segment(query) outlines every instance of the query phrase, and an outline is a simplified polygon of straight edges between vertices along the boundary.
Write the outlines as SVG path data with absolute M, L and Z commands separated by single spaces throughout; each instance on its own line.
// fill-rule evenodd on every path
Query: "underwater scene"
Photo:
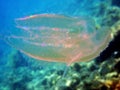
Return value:
M 0 0 L 0 90 L 120 90 L 120 0 Z

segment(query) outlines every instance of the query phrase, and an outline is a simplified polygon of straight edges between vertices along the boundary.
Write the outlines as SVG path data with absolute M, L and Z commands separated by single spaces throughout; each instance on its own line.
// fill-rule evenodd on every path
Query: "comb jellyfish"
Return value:
M 110 30 L 107 28 L 103 28 L 100 30 L 96 30 L 95 26 L 95 22 L 91 19 L 87 17 L 72 17 L 60 15 L 50 14 L 39 14 L 37 15 L 29 16 L 21 18 L 19 18 L 15 20 L 16 25 L 16 32 L 13 34 L 7 37 L 6 36 L 6 41 L 11 45 L 22 52 L 36 59 L 41 60 L 57 62 L 63 62 L 67 64 L 68 66 L 72 63 L 76 62 L 87 61 L 92 59 L 99 55 L 100 52 L 107 46 L 109 41 L 110 41 Z

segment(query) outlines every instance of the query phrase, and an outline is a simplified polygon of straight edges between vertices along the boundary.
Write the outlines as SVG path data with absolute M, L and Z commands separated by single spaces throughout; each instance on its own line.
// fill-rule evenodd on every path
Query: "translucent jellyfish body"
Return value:
M 50 14 L 39 14 L 41 15 L 36 15 L 20 18 L 19 18 L 15 20 L 16 24 L 16 32 L 15 32 L 6 38 L 6 40 L 9 44 L 13 46 L 17 49 L 34 58 L 40 60 L 51 61 L 60 62 L 64 62 L 68 64 L 66 65 L 69 65 L 74 62 L 78 62 L 91 60 L 92 59 L 98 55 L 108 44 L 108 43 L 110 40 L 110 30 L 107 28 L 103 28 L 100 30 L 96 30 L 94 21 L 92 19 L 85 17 L 69 17 L 60 15 Z

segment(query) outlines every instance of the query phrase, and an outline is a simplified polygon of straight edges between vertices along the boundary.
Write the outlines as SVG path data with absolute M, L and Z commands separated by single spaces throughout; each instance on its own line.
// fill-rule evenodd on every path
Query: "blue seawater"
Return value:
M 17 18 L 23 17 L 36 14 L 41 14 L 46 13 L 51 14 L 49 13 L 55 14 L 59 14 L 73 16 L 77 17 L 81 16 L 85 16 L 98 18 L 104 16 L 107 8 L 102 9 L 104 8 L 101 6 L 104 4 L 107 6 L 105 7 L 109 7 L 111 3 L 107 3 L 111 1 L 112 0 L 0 0 L 0 90 L 50 90 L 50 85 L 49 88 L 45 89 L 47 86 L 45 86 L 46 82 L 45 83 L 44 78 L 47 75 L 55 74 L 56 69 L 57 70 L 61 70 L 62 71 L 58 74 L 62 73 L 63 68 L 64 70 L 65 65 L 60 63 L 56 63 L 40 61 L 34 59 L 29 57 L 18 51 L 12 47 L 11 47 L 4 41 L 4 37 L 5 37 L 11 33 L 10 28 L 13 28 L 13 32 L 14 30 L 14 20 Z

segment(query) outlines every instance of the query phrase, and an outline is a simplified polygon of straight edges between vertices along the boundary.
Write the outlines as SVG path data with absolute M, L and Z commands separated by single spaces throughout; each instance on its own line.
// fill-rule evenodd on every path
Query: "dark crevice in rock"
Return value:
M 117 58 L 119 58 L 120 56 L 120 30 L 115 37 L 109 44 L 107 48 L 102 52 L 101 52 L 99 57 L 96 58 L 96 63 L 102 62 L 112 57 Z M 113 53 L 117 52 L 117 54 L 115 54 Z

